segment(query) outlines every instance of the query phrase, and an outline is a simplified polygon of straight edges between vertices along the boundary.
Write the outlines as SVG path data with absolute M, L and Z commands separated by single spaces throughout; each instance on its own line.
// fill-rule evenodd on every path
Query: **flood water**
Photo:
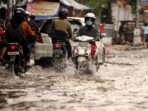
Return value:
M 106 63 L 100 67 L 99 71 L 94 73 L 93 75 L 75 75 L 73 65 L 67 68 L 66 72 L 62 73 L 57 73 L 51 68 L 43 68 L 39 66 L 33 66 L 27 74 L 23 74 L 21 78 L 12 76 L 8 74 L 2 67 L 0 70 L 0 111 L 148 111 L 148 50 L 144 49 L 143 50 L 129 51 L 122 51 L 111 55 L 106 58 Z

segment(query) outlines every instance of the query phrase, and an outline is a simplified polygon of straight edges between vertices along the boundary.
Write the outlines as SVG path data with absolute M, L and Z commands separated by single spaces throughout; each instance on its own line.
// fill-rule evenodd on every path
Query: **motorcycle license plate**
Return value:
M 19 55 L 19 52 L 9 52 L 6 54 L 11 55 Z
M 54 53 L 63 53 L 63 51 L 61 50 L 54 50 Z

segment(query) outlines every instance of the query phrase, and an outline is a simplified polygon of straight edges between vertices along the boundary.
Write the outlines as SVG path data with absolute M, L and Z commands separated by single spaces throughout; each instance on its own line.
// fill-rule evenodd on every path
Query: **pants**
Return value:
M 69 41 L 64 42 L 66 43 L 66 48 L 68 53 L 68 57 L 69 59 L 72 55 L 72 49 L 71 45 Z
M 145 34 L 144 37 L 144 41 L 147 42 L 148 42 L 148 34 Z
M 22 45 L 23 51 L 23 55 L 26 62 L 30 60 L 29 51 L 28 47 L 26 46 L 28 45 Z

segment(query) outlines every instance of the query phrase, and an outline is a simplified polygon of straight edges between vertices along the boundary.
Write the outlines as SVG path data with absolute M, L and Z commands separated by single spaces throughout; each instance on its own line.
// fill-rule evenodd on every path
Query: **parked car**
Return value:
M 50 60 L 51 57 L 52 59 L 53 53 L 53 47 L 51 37 L 50 38 L 51 32 L 51 28 L 52 22 L 56 19 L 58 18 L 50 18 L 52 19 L 48 19 L 42 26 L 40 30 L 40 31 L 39 35 L 35 44 L 35 54 L 34 56 L 35 64 L 37 64 L 44 60 L 46 61 L 46 62 Z M 78 32 L 77 31 L 82 27 L 80 26 L 84 26 L 85 25 L 84 18 L 76 17 L 68 17 L 67 20 L 68 21 L 70 22 L 72 29 L 72 30 L 74 34 Z

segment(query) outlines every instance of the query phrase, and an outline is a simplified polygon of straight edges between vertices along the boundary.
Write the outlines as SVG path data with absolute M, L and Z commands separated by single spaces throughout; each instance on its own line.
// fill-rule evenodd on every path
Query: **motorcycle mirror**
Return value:
M 73 33 L 75 33 L 79 30 L 76 28 L 75 28 L 73 29 Z

